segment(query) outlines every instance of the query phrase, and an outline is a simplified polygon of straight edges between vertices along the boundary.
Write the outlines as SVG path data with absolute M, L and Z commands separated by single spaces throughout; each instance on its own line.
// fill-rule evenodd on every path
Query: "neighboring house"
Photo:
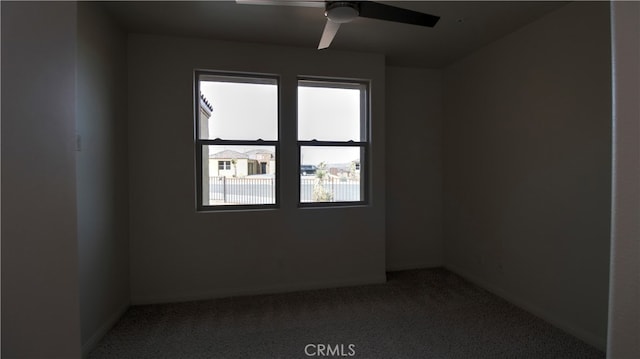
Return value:
M 337 163 L 327 164 L 327 169 L 330 174 L 335 176 L 355 178 L 359 178 L 360 174 L 360 160 L 354 160 L 348 163 Z
M 199 130 L 200 138 L 209 138 L 209 120 L 212 114 L 213 109 L 210 103 L 202 93 L 200 93 L 199 110 Z M 203 164 L 202 179 L 202 184 L 208 188 L 209 184 L 209 163 L 205 160 Z
M 200 93 L 200 106 L 199 104 L 200 112 L 200 134 L 201 138 L 208 138 L 208 128 L 209 118 L 211 117 L 213 109 L 210 103 L 202 93 Z
M 251 150 L 243 153 L 231 150 L 227 150 L 209 155 L 209 161 L 203 164 L 203 184 L 208 183 L 210 177 L 244 177 L 249 175 L 268 174 L 275 174 L 275 154 L 267 150 Z M 211 117 L 213 109 L 211 104 L 203 94 L 200 94 L 200 138 L 209 138 L 209 120 Z
M 225 150 L 214 154 L 210 154 L 209 159 L 209 175 L 212 177 L 243 177 L 251 175 L 266 174 L 275 174 L 275 153 L 265 150 L 253 150 L 245 152 L 239 152 L 231 150 Z

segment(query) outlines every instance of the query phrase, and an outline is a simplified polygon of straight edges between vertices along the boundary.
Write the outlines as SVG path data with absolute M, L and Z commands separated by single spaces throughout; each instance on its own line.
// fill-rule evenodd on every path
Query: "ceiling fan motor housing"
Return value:
M 335 2 L 328 2 L 326 6 L 325 17 L 326 15 L 327 19 L 335 23 L 346 23 L 350 22 L 359 16 L 359 11 L 358 7 L 356 3 L 350 2 L 337 1 Z

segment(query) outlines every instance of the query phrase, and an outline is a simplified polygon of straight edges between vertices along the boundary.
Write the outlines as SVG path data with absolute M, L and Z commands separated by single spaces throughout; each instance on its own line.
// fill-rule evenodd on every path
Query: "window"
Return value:
M 300 181 L 300 206 L 367 203 L 367 177 L 365 172 L 368 153 L 368 85 L 364 82 L 318 79 L 298 79 L 298 147 L 301 172 Z M 312 167 L 313 171 L 306 171 Z
M 277 77 L 271 76 L 236 74 L 195 71 L 195 88 L 196 120 L 195 133 L 197 176 L 197 202 L 199 210 L 205 210 L 235 207 L 243 208 L 276 206 L 278 197 L 277 164 L 279 146 L 278 137 L 279 129 L 278 104 L 279 90 Z
M 231 168 L 231 161 L 219 161 L 218 164 L 218 169 L 221 170 L 230 170 Z

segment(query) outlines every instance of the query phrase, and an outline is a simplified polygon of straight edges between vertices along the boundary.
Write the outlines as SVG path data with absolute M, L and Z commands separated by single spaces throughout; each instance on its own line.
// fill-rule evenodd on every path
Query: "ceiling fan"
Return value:
M 314 7 L 320 7 L 325 8 L 325 16 L 327 20 L 318 48 L 323 49 L 329 47 L 341 24 L 350 22 L 359 17 L 376 19 L 430 27 L 434 27 L 440 18 L 439 16 L 419 12 L 371 1 L 328 1 L 268 0 L 235 0 L 239 4 L 264 5 L 276 5 Z

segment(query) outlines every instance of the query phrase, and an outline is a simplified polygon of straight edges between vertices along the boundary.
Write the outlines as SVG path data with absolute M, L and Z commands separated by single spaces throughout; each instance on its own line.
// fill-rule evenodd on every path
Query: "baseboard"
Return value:
M 208 291 L 188 293 L 180 295 L 158 296 L 132 296 L 132 305 L 139 305 L 169 303 L 183 302 L 204 300 L 227 297 L 267 294 L 283 293 L 310 290 L 362 285 L 379 284 L 386 282 L 386 275 L 380 276 L 372 276 L 314 282 L 292 283 L 277 285 L 258 286 L 249 288 L 224 288 Z
M 441 262 L 437 264 L 424 262 L 425 263 L 397 264 L 390 264 L 386 267 L 386 271 L 389 272 L 401 271 L 408 270 L 421 269 L 440 268 L 444 266 Z
M 82 358 L 87 358 L 89 353 L 96 348 L 99 343 L 102 339 L 109 331 L 120 319 L 123 316 L 130 306 L 128 302 L 127 304 L 123 305 L 111 315 L 95 333 L 82 345 Z
M 522 298 L 512 295 L 500 288 L 490 284 L 476 276 L 466 271 L 454 266 L 446 265 L 445 268 L 450 271 L 494 294 L 546 321 L 556 327 L 595 347 L 600 350 L 606 352 L 606 338 L 603 339 L 592 333 L 563 320 L 557 319 L 554 315 Z

